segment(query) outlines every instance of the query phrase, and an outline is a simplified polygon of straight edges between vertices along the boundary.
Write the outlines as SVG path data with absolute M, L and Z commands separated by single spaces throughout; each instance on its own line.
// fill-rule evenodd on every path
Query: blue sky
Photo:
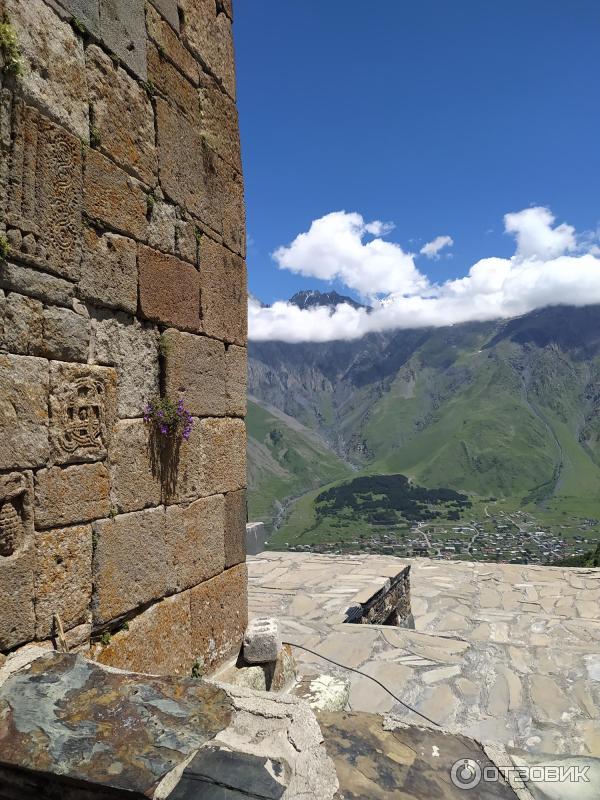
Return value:
M 503 214 L 535 205 L 551 207 L 557 222 L 568 221 L 580 231 L 596 228 L 600 215 L 600 143 L 598 90 L 600 73 L 600 4 L 591 0 L 457 0 L 378 0 L 237 0 L 235 26 L 238 92 L 250 241 L 248 260 L 250 290 L 266 302 L 286 298 L 299 288 L 328 288 L 330 284 L 278 269 L 269 254 L 308 229 L 312 221 L 332 211 L 360 212 L 366 220 L 394 221 L 396 229 L 386 238 L 413 252 L 440 234 L 454 239 L 453 257 L 429 261 L 422 256 L 415 263 L 434 282 L 464 275 L 476 260 L 490 255 L 510 256 L 515 242 L 503 232 Z

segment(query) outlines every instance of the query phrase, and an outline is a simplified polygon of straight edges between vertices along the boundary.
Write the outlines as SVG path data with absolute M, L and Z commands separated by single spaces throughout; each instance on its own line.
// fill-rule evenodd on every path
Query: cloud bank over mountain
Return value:
M 596 240 L 588 235 L 579 236 L 571 224 L 558 224 L 550 209 L 534 207 L 504 215 L 505 231 L 515 238 L 515 252 L 511 258 L 487 257 L 474 264 L 465 277 L 438 284 L 431 282 L 415 263 L 416 255 L 383 238 L 394 226 L 380 221 L 366 222 L 359 213 L 334 212 L 314 221 L 307 232 L 299 234 L 289 245 L 278 248 L 272 256 L 280 267 L 305 276 L 329 281 L 338 279 L 370 303 L 372 311 L 343 304 L 333 309 L 321 307 L 302 309 L 286 302 L 277 302 L 268 308 L 253 299 L 249 299 L 249 337 L 255 341 L 319 342 L 337 339 L 357 339 L 370 332 L 402 328 L 437 327 L 466 322 L 512 317 L 549 305 L 565 304 L 579 306 L 600 303 L 600 257 Z M 439 257 L 439 251 L 453 242 L 450 236 L 440 236 L 422 248 L 420 253 L 430 258 Z

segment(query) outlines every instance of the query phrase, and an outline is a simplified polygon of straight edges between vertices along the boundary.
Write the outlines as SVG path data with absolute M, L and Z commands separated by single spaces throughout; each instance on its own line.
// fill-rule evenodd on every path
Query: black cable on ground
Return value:
M 372 681 L 389 694 L 392 698 L 403 706 L 408 710 L 421 717 L 438 728 L 442 728 L 442 726 L 414 708 L 399 698 L 395 694 L 376 678 L 355 668 L 344 665 L 311 649 L 300 644 L 284 641 L 283 644 L 303 650 L 313 655 L 338 667 L 355 673 Z

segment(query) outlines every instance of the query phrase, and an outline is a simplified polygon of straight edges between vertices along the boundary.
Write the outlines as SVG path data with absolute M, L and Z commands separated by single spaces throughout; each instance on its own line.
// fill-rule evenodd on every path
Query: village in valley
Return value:
M 536 564 L 551 564 L 584 556 L 595 549 L 600 541 L 599 521 L 595 519 L 566 519 L 562 521 L 542 521 L 536 514 L 520 509 L 501 509 L 501 502 L 493 501 L 479 507 L 483 512 L 481 517 L 469 512 L 460 521 L 439 519 L 431 521 L 418 521 L 411 525 L 387 525 L 367 524 L 356 536 L 345 530 L 343 539 L 334 540 L 330 538 L 309 544 L 290 542 L 289 549 L 295 551 L 350 553 L 368 552 L 405 557 L 426 557 L 450 560 L 464 560 Z

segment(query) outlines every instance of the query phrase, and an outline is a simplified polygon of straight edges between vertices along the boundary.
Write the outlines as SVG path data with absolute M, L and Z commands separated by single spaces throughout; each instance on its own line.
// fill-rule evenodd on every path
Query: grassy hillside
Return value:
M 272 413 L 251 400 L 248 409 L 247 423 L 248 431 L 248 446 L 249 518 L 254 521 L 265 521 L 270 528 L 279 504 L 285 501 L 331 481 L 339 480 L 351 474 L 351 470 L 327 446 L 314 432 L 305 428 L 296 421 L 276 412 Z
M 490 496 L 505 498 L 511 507 L 533 508 L 552 521 L 564 516 L 600 518 L 600 306 L 581 309 L 550 308 L 507 322 L 472 324 L 426 331 L 402 331 L 363 338 L 357 342 L 316 345 L 254 344 L 251 349 L 251 388 L 265 402 L 274 404 L 325 437 L 345 460 L 352 461 L 360 474 L 404 474 L 422 487 L 446 487 L 470 493 L 476 502 Z M 312 540 L 316 521 L 309 508 L 315 499 L 310 494 L 297 504 L 281 536 L 298 537 L 303 529 Z M 268 482 L 263 481 L 261 501 L 268 506 L 270 491 L 286 492 L 286 482 L 272 471 Z M 321 536 L 336 535 L 328 520 L 317 524 Z M 306 482 L 306 473 L 299 466 L 294 472 L 296 489 Z M 329 468 L 320 472 L 323 485 L 337 481 Z M 257 438 L 265 445 L 264 434 Z

